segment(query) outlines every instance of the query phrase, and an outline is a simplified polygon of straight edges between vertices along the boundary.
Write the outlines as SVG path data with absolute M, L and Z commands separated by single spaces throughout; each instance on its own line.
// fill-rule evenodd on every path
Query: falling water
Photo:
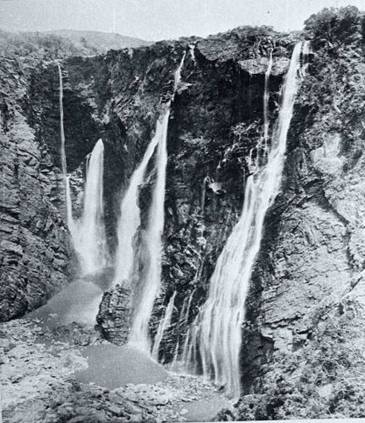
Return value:
M 162 237 L 164 226 L 164 208 L 166 179 L 167 151 L 167 145 L 168 125 L 170 114 L 171 101 L 173 100 L 181 79 L 181 74 L 186 53 L 184 53 L 183 57 L 175 73 L 174 86 L 174 91 L 171 99 L 167 105 L 167 109 L 161 120 L 158 121 L 155 135 L 158 139 L 158 144 L 156 161 L 157 175 L 156 181 L 152 196 L 152 201 L 149 213 L 146 241 L 149 260 L 147 264 L 146 275 L 142 295 L 135 313 L 130 335 L 130 343 L 135 345 L 140 349 L 148 353 L 150 350 L 149 344 L 148 325 L 152 312 L 154 302 L 159 293 L 161 278 L 161 267 Z
M 180 333 L 182 327 L 187 327 L 193 297 L 195 293 L 195 289 L 193 289 L 189 296 L 185 298 L 179 317 L 178 323 L 179 333 Z M 183 346 L 183 351 L 182 356 L 179 361 L 179 351 L 180 345 L 179 341 L 177 342 L 174 353 L 173 359 L 170 366 L 170 369 L 175 370 L 178 368 L 178 360 L 183 366 L 184 360 L 184 354 L 186 354 L 187 345 L 189 336 L 189 328 L 185 335 L 185 340 Z
M 272 54 L 272 50 L 270 50 L 269 62 L 268 65 L 267 69 L 265 73 L 264 95 L 263 105 L 264 127 L 264 138 L 265 148 L 267 148 L 267 145 L 269 137 L 269 125 L 270 125 L 268 113 L 269 109 L 269 81 L 271 73 L 273 62 Z
M 72 236 L 74 225 L 72 214 L 72 207 L 70 186 L 69 179 L 67 175 L 67 165 L 65 149 L 65 142 L 64 121 L 63 98 L 63 79 L 61 66 L 59 62 L 57 62 L 58 73 L 59 77 L 59 100 L 60 122 L 60 132 L 61 146 L 60 150 L 61 162 L 61 169 L 64 180 L 65 186 L 65 194 L 66 212 L 66 216 L 67 224 Z
M 166 175 L 167 153 L 167 140 L 168 124 L 170 113 L 169 107 L 162 119 L 158 121 L 155 135 L 158 139 L 158 144 L 156 161 L 157 173 L 157 178 L 152 197 L 152 202 L 149 214 L 148 225 L 146 237 L 146 241 L 149 259 L 147 265 L 145 281 L 142 294 L 135 315 L 131 330 L 130 338 L 130 342 L 148 353 L 149 349 L 148 324 L 151 315 L 154 301 L 158 294 L 160 286 L 161 272 L 162 233 L 164 226 L 164 206 Z
M 288 73 L 285 81 L 282 104 L 279 114 L 277 128 L 273 136 L 272 145 L 266 166 L 259 169 L 247 179 L 244 204 L 241 216 L 228 239 L 226 244 L 217 261 L 216 267 L 210 281 L 208 298 L 196 320 L 197 330 L 190 333 L 191 343 L 186 353 L 188 361 L 194 360 L 197 349 L 199 350 L 203 372 L 206 377 L 213 377 L 216 383 L 226 388 L 227 393 L 234 397 L 238 397 L 240 393 L 240 379 L 239 356 L 241 345 L 241 326 L 245 316 L 245 302 L 252 271 L 261 241 L 265 216 L 267 211 L 272 204 L 280 188 L 281 178 L 285 157 L 287 135 L 293 111 L 293 107 L 298 85 L 297 73 L 300 68 L 300 55 L 302 44 L 298 43 L 294 49 Z
M 310 41 L 306 40 L 303 44 L 302 55 L 302 76 L 305 76 L 308 66 L 309 66 L 308 57 L 310 53 Z
M 175 297 L 176 295 L 176 290 L 171 297 L 166 308 L 164 317 L 161 320 L 159 324 L 158 329 L 156 334 L 152 351 L 152 357 L 158 362 L 160 345 L 163 338 L 164 332 L 169 328 L 171 321 L 174 304 Z
M 114 280 L 114 285 L 117 283 L 130 284 L 131 275 L 132 273 L 134 260 L 133 241 L 136 233 L 141 221 L 138 200 L 139 188 L 143 181 L 147 166 L 160 140 L 162 128 L 162 123 L 158 121 L 155 135 L 148 146 L 143 158 L 139 165 L 132 175 L 128 188 L 121 202 L 120 211 L 120 217 L 118 225 L 118 246 L 116 256 L 116 268 Z
M 73 235 L 75 248 L 79 255 L 80 260 L 81 272 L 83 274 L 93 273 L 106 266 L 106 245 L 103 215 L 103 175 L 104 145 L 100 138 L 95 145 L 88 162 L 84 195 L 83 211 L 80 220 L 74 223 Z
M 66 157 L 65 148 L 65 144 L 64 121 L 63 98 L 63 79 L 61 66 L 59 62 L 57 62 L 58 71 L 59 79 L 59 98 L 60 120 L 60 127 L 61 149 L 61 168 L 63 176 L 66 177 L 67 171 Z
M 194 64 L 195 66 L 196 64 L 196 60 L 195 51 L 196 45 L 194 44 L 189 44 L 189 49 L 192 60 Z
M 72 213 L 72 202 L 71 198 L 70 179 L 70 175 L 65 175 L 65 189 L 66 203 L 66 207 L 67 225 L 70 231 L 72 239 L 73 237 L 74 239 L 75 224 Z

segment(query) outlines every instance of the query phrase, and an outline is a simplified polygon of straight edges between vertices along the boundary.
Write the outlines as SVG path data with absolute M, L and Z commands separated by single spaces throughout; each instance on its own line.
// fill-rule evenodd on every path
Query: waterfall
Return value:
M 103 216 L 103 177 L 104 145 L 100 138 L 93 149 L 88 162 L 84 195 L 83 210 L 81 217 L 77 222 L 74 222 L 73 236 L 75 248 L 79 255 L 81 270 L 81 274 L 93 273 L 106 266 L 106 243 Z
M 60 127 L 61 149 L 61 168 L 63 176 L 66 178 L 67 170 L 66 158 L 65 147 L 64 121 L 63 98 L 63 79 L 61 66 L 59 62 L 57 62 L 58 71 L 59 79 L 59 98 L 60 120 Z
M 267 163 L 263 168 L 256 167 L 256 171 L 248 177 L 246 184 L 244 202 L 242 213 L 217 261 L 216 266 L 210 281 L 208 297 L 195 322 L 195 327 L 190 333 L 190 344 L 185 353 L 187 361 L 195 360 L 194 354 L 199 351 L 203 372 L 206 377 L 213 377 L 216 384 L 225 387 L 228 394 L 234 397 L 238 397 L 240 393 L 240 376 L 239 357 L 241 345 L 241 328 L 245 315 L 245 303 L 252 271 L 260 246 L 266 212 L 273 203 L 280 188 L 282 171 L 284 165 L 287 136 L 293 111 L 293 107 L 298 87 L 298 75 L 300 67 L 300 56 L 302 44 L 298 43 L 295 47 L 292 56 L 289 69 L 285 80 L 282 103 L 279 114 L 277 127 L 273 134 L 272 141 Z
M 61 165 L 63 175 L 65 183 L 65 195 L 67 224 L 70 231 L 74 246 L 79 256 L 81 270 L 81 274 L 93 273 L 106 265 L 106 248 L 105 233 L 103 223 L 103 167 L 104 147 L 101 138 L 95 145 L 88 163 L 84 196 L 83 212 L 81 218 L 77 221 L 74 220 L 72 214 L 72 205 L 70 185 L 70 177 L 67 173 L 67 165 L 65 149 L 64 117 L 63 104 L 63 78 L 60 63 L 57 62 L 59 81 L 59 107 L 60 111 Z
M 58 73 L 59 79 L 59 101 L 60 123 L 60 133 L 61 145 L 60 149 L 61 163 L 61 169 L 64 180 L 65 186 L 66 217 L 67 225 L 70 231 L 72 236 L 74 225 L 72 214 L 72 207 L 70 186 L 69 179 L 67 175 L 67 165 L 65 147 L 64 119 L 63 100 L 63 79 L 61 66 L 59 62 L 57 62 Z
M 133 240 L 141 221 L 140 218 L 140 211 L 138 203 L 139 188 L 143 181 L 147 166 L 160 140 L 162 128 L 161 122 L 158 121 L 155 135 L 148 146 L 141 162 L 132 175 L 130 181 L 128 188 L 121 202 L 120 209 L 120 216 L 118 224 L 118 230 L 117 234 L 118 244 L 116 255 L 116 267 L 113 285 L 120 283 L 129 285 L 133 269 L 134 259 Z
M 164 332 L 169 328 L 171 321 L 174 304 L 175 297 L 176 295 L 176 290 L 171 297 L 166 308 L 164 317 L 161 320 L 159 324 L 158 329 L 156 334 L 152 351 L 152 357 L 157 361 L 158 361 L 159 355 L 159 350 L 161 342 L 163 338 Z
M 149 353 L 150 349 L 149 344 L 148 325 L 152 312 L 155 299 L 158 296 L 161 282 L 161 269 L 162 237 L 164 226 L 164 210 L 165 194 L 167 157 L 167 145 L 168 125 L 170 114 L 171 103 L 175 97 L 181 78 L 181 74 L 186 53 L 185 51 L 179 66 L 175 72 L 174 83 L 174 89 L 171 100 L 167 104 L 167 109 L 162 118 L 157 123 L 155 136 L 158 142 L 156 162 L 157 176 L 155 185 L 152 196 L 152 201 L 149 213 L 146 237 L 147 250 L 149 259 L 147 264 L 146 275 L 144 279 L 143 291 L 137 308 L 135 312 L 131 330 L 129 342 L 145 352 Z
M 71 234 L 72 239 L 74 237 L 75 225 L 72 214 L 72 202 L 71 198 L 70 179 L 70 175 L 65 175 L 65 194 L 66 200 L 65 198 L 66 204 L 66 209 L 67 225 Z
M 191 56 L 192 62 L 193 60 L 194 65 L 196 65 L 196 61 L 195 52 L 196 45 L 194 44 L 189 44 L 189 51 Z
M 302 55 L 302 74 L 303 78 L 305 76 L 309 65 L 308 58 L 308 57 L 310 53 L 310 41 L 306 40 L 303 44 Z
M 157 177 L 152 197 L 152 202 L 149 213 L 146 241 L 149 259 L 147 264 L 146 275 L 142 294 L 135 315 L 131 330 L 130 339 L 130 343 L 134 344 L 139 348 L 148 352 L 149 348 L 148 324 L 152 311 L 154 301 L 159 292 L 161 275 L 161 262 L 162 242 L 161 238 L 164 226 L 164 207 L 167 157 L 167 142 L 168 124 L 170 113 L 170 106 L 162 118 L 157 122 L 156 135 L 158 144 L 156 161 Z
M 179 333 L 180 333 L 182 327 L 186 327 L 188 324 L 188 320 L 190 312 L 192 302 L 195 292 L 195 287 L 187 298 L 186 297 L 183 303 L 179 317 L 178 323 Z M 185 340 L 183 346 L 183 351 L 181 359 L 179 361 L 179 351 L 180 345 L 179 340 L 176 345 L 172 362 L 170 366 L 170 370 L 177 370 L 178 366 L 178 362 L 184 364 L 184 358 L 186 354 L 186 350 L 188 345 L 189 335 L 189 329 L 188 329 L 185 336 Z
M 272 54 L 272 50 L 270 50 L 269 62 L 268 65 L 267 69 L 265 73 L 264 95 L 263 104 L 264 128 L 264 137 L 265 151 L 267 148 L 267 146 L 269 138 L 269 124 L 270 126 L 268 111 L 269 113 L 269 81 L 271 73 L 273 62 Z

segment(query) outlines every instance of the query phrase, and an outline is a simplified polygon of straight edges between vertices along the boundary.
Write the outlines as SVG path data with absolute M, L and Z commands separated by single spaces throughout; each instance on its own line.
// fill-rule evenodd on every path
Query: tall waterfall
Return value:
M 67 222 L 72 238 L 75 249 L 79 256 L 81 271 L 82 274 L 92 273 L 104 267 L 106 263 L 106 245 L 103 218 L 103 167 L 104 147 L 101 138 L 95 145 L 88 163 L 84 196 L 83 212 L 81 218 L 77 221 L 74 220 L 72 214 L 72 205 L 70 185 L 70 178 L 67 174 L 67 164 L 65 148 L 64 118 L 63 101 L 63 78 L 60 63 L 57 62 L 59 81 L 59 107 L 60 111 L 61 165 L 63 175 L 65 183 L 65 195 Z
M 156 161 L 157 177 L 152 197 L 152 202 L 149 213 L 146 241 L 149 260 L 148 260 L 145 280 L 143 290 L 135 315 L 130 334 L 130 343 L 134 344 L 139 348 L 149 353 L 148 324 L 152 311 L 154 301 L 159 292 L 161 275 L 161 262 L 162 242 L 161 238 L 164 226 L 164 207 L 167 157 L 167 142 L 168 124 L 170 113 L 170 106 L 161 119 L 157 124 L 155 137 L 158 137 L 158 144 Z
M 66 219 L 68 227 L 72 235 L 74 224 L 72 216 L 72 207 L 70 186 L 69 182 L 69 178 L 67 175 L 67 164 L 65 148 L 64 118 L 63 99 L 63 80 L 61 64 L 57 62 L 58 73 L 59 79 L 59 101 L 60 123 L 60 133 L 61 145 L 60 149 L 61 163 L 61 169 L 64 180 L 65 186 Z
M 140 211 L 138 203 L 139 187 L 142 184 L 147 166 L 160 140 L 162 129 L 160 120 L 157 124 L 155 136 L 152 139 L 147 149 L 141 162 L 132 175 L 128 188 L 121 202 L 120 211 L 120 218 L 118 224 L 118 246 L 116 254 L 116 269 L 113 284 L 119 283 L 130 284 L 130 280 L 133 268 L 134 259 L 133 240 L 141 221 L 140 215 Z
M 161 120 L 157 121 L 156 134 L 158 144 L 156 162 L 157 176 L 152 196 L 152 201 L 149 212 L 148 223 L 146 238 L 147 250 L 149 259 L 147 265 L 146 274 L 142 294 L 135 312 L 131 330 L 129 342 L 148 353 L 150 352 L 150 342 L 148 332 L 148 325 L 152 312 L 155 299 L 159 293 L 161 281 L 161 269 L 162 237 L 164 226 L 164 210 L 166 178 L 167 152 L 167 145 L 168 125 L 170 114 L 171 103 L 174 98 L 179 85 L 186 52 L 185 52 L 178 68 L 175 73 L 173 94 L 171 99 L 167 104 L 167 109 Z
M 256 172 L 249 176 L 246 183 L 244 204 L 241 216 L 218 259 L 214 272 L 211 278 L 208 297 L 195 322 L 197 326 L 190 333 L 191 338 L 186 353 L 192 359 L 199 350 L 203 372 L 206 377 L 213 377 L 217 384 L 224 385 L 228 393 L 234 397 L 238 397 L 240 393 L 240 376 L 239 357 L 241 345 L 241 326 L 245 316 L 245 303 L 252 271 L 260 246 L 266 212 L 273 203 L 280 188 L 281 178 L 285 157 L 287 136 L 293 112 L 293 107 L 298 87 L 298 72 L 300 68 L 300 59 L 302 44 L 298 42 L 293 52 L 288 72 L 285 81 L 282 103 L 278 119 L 277 127 L 273 135 L 271 147 L 266 165 L 260 168 L 256 165 Z
M 176 295 L 176 290 L 171 297 L 166 308 L 164 317 L 161 320 L 159 324 L 157 332 L 155 338 L 152 351 L 152 357 L 158 362 L 160 345 L 163 338 L 164 332 L 169 328 L 171 321 L 174 304 L 175 297 Z
M 84 195 L 83 210 L 81 218 L 76 222 L 74 222 L 73 237 L 75 248 L 79 255 L 82 274 L 93 273 L 106 266 L 106 244 L 103 215 L 103 175 L 104 145 L 100 138 L 94 147 L 88 162 Z

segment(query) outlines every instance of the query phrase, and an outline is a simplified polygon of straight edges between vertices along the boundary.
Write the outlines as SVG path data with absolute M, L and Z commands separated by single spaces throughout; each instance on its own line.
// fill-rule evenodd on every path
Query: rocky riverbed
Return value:
M 153 422 L 208 421 L 214 419 L 220 409 L 230 407 L 231 402 L 210 383 L 204 381 L 199 377 L 168 372 L 154 361 L 150 367 L 161 367 L 153 383 L 129 383 L 112 389 L 92 383 L 97 362 L 90 360 L 92 349 L 104 349 L 105 358 L 99 362 L 99 377 L 101 371 L 110 372 L 117 357 L 112 357 L 105 352 L 109 347 L 119 348 L 102 340 L 92 331 L 75 323 L 70 325 L 51 329 L 41 325 L 39 321 L 19 319 L 3 324 L 0 332 L 1 358 L 3 420 L 8 423 L 41 421 L 45 423 L 68 422 L 72 423 L 91 422 Z M 127 361 L 133 355 L 123 354 L 125 368 L 134 365 Z M 137 359 L 139 365 L 147 372 L 145 360 Z

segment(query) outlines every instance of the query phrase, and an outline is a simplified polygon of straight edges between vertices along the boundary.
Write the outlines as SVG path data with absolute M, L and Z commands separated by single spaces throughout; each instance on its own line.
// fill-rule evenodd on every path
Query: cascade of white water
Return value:
M 197 330 L 190 333 L 190 345 L 186 352 L 188 361 L 195 360 L 196 349 L 199 351 L 203 372 L 206 377 L 213 377 L 217 384 L 225 386 L 227 393 L 234 397 L 238 397 L 240 393 L 240 379 L 239 356 L 241 345 L 241 326 L 245 316 L 245 303 L 252 271 L 260 246 L 266 212 L 273 203 L 280 188 L 281 178 L 285 157 L 287 135 L 293 111 L 293 107 L 298 86 L 298 72 L 300 68 L 300 56 L 302 44 L 298 43 L 295 47 L 292 56 L 289 69 L 285 80 L 282 103 L 279 114 L 277 126 L 272 138 L 271 148 L 266 165 L 260 169 L 256 167 L 255 173 L 249 176 L 246 183 L 243 209 L 239 220 L 228 239 L 224 248 L 217 261 L 215 269 L 210 281 L 208 297 L 195 322 Z
M 75 248 L 79 255 L 80 260 L 81 272 L 83 274 L 93 273 L 102 268 L 105 267 L 107 258 L 106 251 L 106 243 L 103 216 L 103 177 L 104 145 L 100 138 L 95 145 L 88 161 L 82 216 L 78 221 L 74 223 L 73 235 Z
M 164 226 L 164 210 L 165 194 L 167 157 L 167 145 L 168 125 L 170 114 L 171 101 L 173 100 L 180 83 L 182 70 L 186 53 L 185 52 L 179 66 L 175 72 L 174 85 L 174 91 L 171 99 L 167 104 L 167 110 L 160 121 L 158 121 L 156 129 L 156 137 L 158 137 L 158 144 L 156 161 L 157 175 L 156 181 L 152 196 L 152 202 L 149 212 L 148 225 L 146 233 L 146 241 L 149 260 L 148 260 L 142 295 L 140 296 L 138 307 L 136 308 L 132 325 L 129 342 L 148 353 L 150 352 L 150 342 L 148 332 L 148 325 L 152 312 L 154 302 L 159 293 L 161 280 L 161 267 L 162 237 Z
M 148 164 L 151 159 L 156 147 L 160 140 L 161 134 L 163 130 L 163 124 L 158 120 L 155 135 L 148 146 L 140 164 L 134 172 L 131 177 L 128 188 L 122 199 L 120 209 L 120 215 L 117 234 L 118 244 L 116 255 L 116 267 L 113 285 L 120 283 L 129 286 L 133 269 L 134 260 L 133 239 L 141 222 L 139 205 L 138 204 L 139 188 L 142 183 Z
M 152 350 L 152 357 L 158 362 L 160 345 L 163 338 L 164 332 L 169 328 L 171 321 L 174 304 L 175 297 L 176 295 L 176 290 L 171 297 L 166 308 L 164 317 L 161 320 L 159 324 L 157 332 L 155 338 Z
M 156 129 L 156 137 L 158 137 L 158 144 L 156 161 L 157 177 L 152 197 L 152 202 L 149 213 L 148 226 L 146 236 L 146 241 L 149 259 L 147 265 L 146 275 L 143 290 L 134 318 L 130 335 L 130 342 L 142 350 L 149 352 L 149 347 L 148 324 L 152 311 L 154 301 L 158 294 L 160 286 L 161 272 L 161 262 L 162 242 L 161 238 L 164 225 L 164 206 L 167 158 L 167 140 L 168 124 L 170 113 L 170 106 L 162 119 L 158 121 Z

